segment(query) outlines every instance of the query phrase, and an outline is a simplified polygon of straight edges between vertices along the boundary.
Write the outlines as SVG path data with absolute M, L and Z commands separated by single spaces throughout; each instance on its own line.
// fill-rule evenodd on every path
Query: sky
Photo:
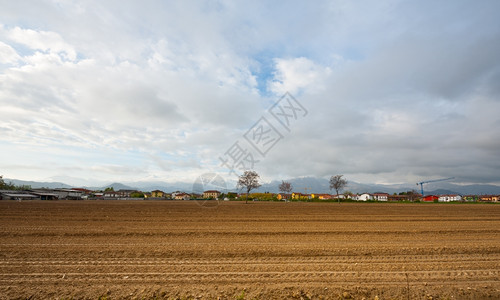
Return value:
M 62 181 L 69 184 L 90 186 L 101 183 L 139 181 L 192 182 L 206 173 L 219 174 L 230 182 L 247 169 L 254 169 L 266 181 L 308 176 L 328 178 L 341 173 L 348 181 L 385 184 L 411 182 L 451 177 L 456 184 L 500 184 L 500 1 L 320 1 L 16 1 L 0 0 L 0 174 L 6 178 L 42 181 Z

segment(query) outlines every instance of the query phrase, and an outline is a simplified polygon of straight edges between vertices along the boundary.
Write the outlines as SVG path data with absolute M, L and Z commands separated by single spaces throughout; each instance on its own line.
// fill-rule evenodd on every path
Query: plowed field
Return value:
M 235 202 L 207 203 L 213 207 L 204 207 L 193 201 L 0 201 L 0 299 L 26 298 L 39 299 L 97 298 L 116 299 L 130 298 L 185 299 L 407 299 L 500 299 L 500 205 L 448 204 L 334 203 L 305 203 Z

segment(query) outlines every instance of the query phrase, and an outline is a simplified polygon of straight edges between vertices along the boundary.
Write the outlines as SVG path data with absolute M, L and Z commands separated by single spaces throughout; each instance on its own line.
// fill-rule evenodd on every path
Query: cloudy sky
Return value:
M 1 1 L 0 5 L 0 175 L 15 179 L 60 181 L 81 185 L 120 181 L 192 181 L 203 173 L 216 172 L 233 179 L 243 166 L 255 169 L 267 181 L 303 176 L 327 177 L 343 173 L 348 180 L 366 183 L 400 183 L 455 176 L 454 183 L 500 183 L 500 1 L 494 1 L 110 1 Z

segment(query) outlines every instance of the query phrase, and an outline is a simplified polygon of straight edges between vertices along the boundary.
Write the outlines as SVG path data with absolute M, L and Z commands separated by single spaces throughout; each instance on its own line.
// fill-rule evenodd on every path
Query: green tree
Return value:
M 3 175 L 0 175 L 0 189 L 5 189 L 4 186 L 5 188 L 5 183 L 3 179 Z
M 31 186 L 22 186 L 18 187 L 11 182 L 7 183 L 6 184 L 3 178 L 3 175 L 0 175 L 0 190 L 21 190 L 25 187 L 31 188 L 29 187 Z
M 3 179 L 3 175 L 0 175 L 0 189 L 6 189 L 6 185 Z
M 139 191 L 135 191 L 137 192 L 133 192 L 129 195 L 133 198 L 144 198 L 144 193 L 143 193 Z

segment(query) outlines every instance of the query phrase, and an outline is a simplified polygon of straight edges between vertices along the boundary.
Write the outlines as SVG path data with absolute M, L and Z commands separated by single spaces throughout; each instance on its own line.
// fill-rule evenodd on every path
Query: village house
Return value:
M 333 198 L 333 196 L 329 194 L 311 194 L 311 198 L 316 198 L 322 200 L 328 200 Z
M 292 194 L 281 193 L 276 195 L 277 200 L 290 200 L 292 198 Z
M 331 199 L 352 199 L 351 197 L 357 196 L 355 195 L 349 195 L 339 194 L 337 195 L 333 195 L 332 194 Z
M 461 201 L 462 199 L 460 195 L 440 195 L 438 199 L 439 202 L 446 202 Z
M 174 198 L 176 200 L 190 200 L 191 196 L 189 194 L 185 193 L 181 193 L 183 192 L 179 193 L 176 193 L 176 194 Z
M 479 198 L 480 201 L 485 202 L 498 202 L 499 200 L 499 196 L 495 195 L 480 195 Z
M 297 200 L 307 200 L 311 198 L 311 195 L 307 194 L 299 193 L 292 193 L 292 199 Z
M 388 201 L 409 201 L 410 198 L 409 195 L 389 195 L 388 197 Z
M 121 189 L 116 192 L 120 198 L 130 198 L 132 194 L 138 192 L 137 190 L 129 190 L 125 189 Z
M 380 201 L 388 201 L 388 198 L 389 194 L 385 193 L 374 193 L 373 195 L 372 193 L 373 200 Z
M 222 193 L 216 190 L 206 190 L 208 191 L 204 191 L 202 197 L 204 199 L 208 199 L 212 198 L 213 199 L 217 199 L 220 195 Z
M 180 194 L 184 193 L 180 191 L 176 191 L 171 193 L 171 198 L 174 199 L 176 199 L 174 198 L 178 195 L 176 194 Z
M 353 195 L 353 200 L 360 201 L 366 201 L 373 200 L 373 199 L 372 195 L 367 193 L 362 193 L 364 194 L 357 195 Z
M 164 198 L 166 194 L 163 191 L 159 190 L 155 190 L 151 191 L 151 197 L 154 198 Z
M 475 195 L 466 195 L 462 196 L 462 198 L 463 201 L 471 202 L 475 202 L 479 201 L 479 196 Z

